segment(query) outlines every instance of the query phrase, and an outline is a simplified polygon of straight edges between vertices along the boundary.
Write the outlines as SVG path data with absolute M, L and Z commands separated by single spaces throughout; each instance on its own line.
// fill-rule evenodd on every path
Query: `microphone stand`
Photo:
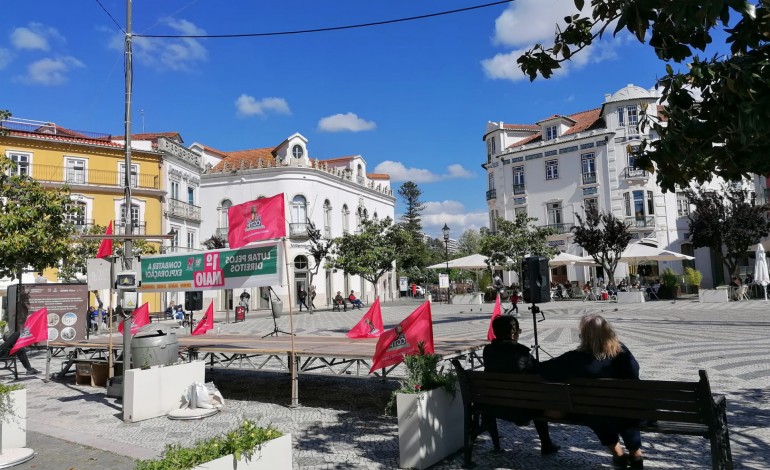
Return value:
M 294 334 L 283 330 L 278 327 L 277 324 L 275 312 L 273 310 L 273 299 L 271 293 L 273 294 L 280 300 L 279 296 L 275 293 L 271 286 L 268 286 L 269 290 L 269 297 L 271 310 L 271 314 L 274 322 L 274 330 L 266 335 L 262 336 L 262 338 L 267 338 L 265 337 L 276 335 L 274 336 L 278 337 L 279 333 L 286 334 L 294 336 Z

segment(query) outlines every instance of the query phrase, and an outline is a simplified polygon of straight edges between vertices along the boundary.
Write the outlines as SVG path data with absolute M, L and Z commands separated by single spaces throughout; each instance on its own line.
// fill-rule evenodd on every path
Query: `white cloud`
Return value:
M 498 53 L 494 57 L 480 61 L 487 78 L 517 81 L 527 78 L 516 63 L 517 58 L 524 52 L 536 44 L 552 45 L 557 23 L 562 30 L 566 27 L 565 16 L 577 13 L 573 0 L 551 0 L 547 8 L 543 8 L 543 0 L 519 0 L 513 3 L 496 19 L 493 43 L 516 49 L 507 53 Z M 616 58 L 616 50 L 623 41 L 598 41 L 573 56 L 570 61 L 561 62 L 561 68 L 554 71 L 554 76 L 565 76 L 573 69 L 579 69 L 590 63 L 594 63 Z M 610 25 L 608 35 L 614 28 Z
M 352 132 L 356 132 L 372 130 L 376 128 L 376 123 L 372 121 L 368 121 L 351 112 L 344 114 L 337 114 L 325 117 L 319 120 L 318 124 L 318 128 L 320 131 L 331 132 L 341 132 L 345 131 Z
M 2 48 L 0 48 L 0 70 L 4 69 L 11 62 L 13 58 L 13 54 L 10 50 Z
M 199 39 L 191 38 L 156 38 L 134 37 L 133 42 L 133 48 L 134 56 L 139 63 L 162 70 L 187 71 L 193 70 L 208 59 L 208 51 L 201 43 Z M 198 27 L 192 22 L 185 20 L 167 18 L 160 21 L 176 33 L 183 35 L 204 35 L 206 31 Z M 109 42 L 109 48 L 122 51 L 124 47 L 124 35 L 117 34 Z
M 401 162 L 389 161 L 384 161 L 377 165 L 373 172 L 378 173 L 389 174 L 392 182 L 407 181 L 411 181 L 415 183 L 429 183 L 442 180 L 475 178 L 475 174 L 466 169 L 461 164 L 452 164 L 447 167 L 447 172 L 443 174 L 437 174 L 427 169 L 409 168 L 405 167 Z
M 238 114 L 244 116 L 263 115 L 270 111 L 278 114 L 292 114 L 285 99 L 274 97 L 263 98 L 258 100 L 249 95 L 243 94 L 236 99 L 235 104 Z
M 468 212 L 460 201 L 446 200 L 444 201 L 429 201 L 424 203 L 425 208 L 421 215 L 421 219 L 423 227 L 423 231 L 427 234 L 434 237 L 442 237 L 441 230 L 445 223 L 450 227 L 450 237 L 454 239 L 458 239 L 466 229 L 478 229 L 488 225 L 488 216 L 487 212 Z
M 35 84 L 49 86 L 61 85 L 67 81 L 66 73 L 75 68 L 85 67 L 83 63 L 74 57 L 67 56 L 54 59 L 48 58 L 42 59 L 32 63 L 28 66 L 26 75 L 17 77 L 17 80 L 30 84 Z
M 64 39 L 57 29 L 33 22 L 26 27 L 20 27 L 15 29 L 10 35 L 11 42 L 14 47 L 18 49 L 31 50 L 39 50 L 48 51 L 50 48 L 49 39 L 57 40 L 64 43 Z

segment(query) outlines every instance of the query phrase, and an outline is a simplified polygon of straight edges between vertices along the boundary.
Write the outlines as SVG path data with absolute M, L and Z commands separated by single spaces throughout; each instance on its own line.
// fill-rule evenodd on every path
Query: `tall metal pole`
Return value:
M 123 216 L 125 220 L 125 235 L 132 235 L 133 229 L 133 224 L 131 210 L 131 138 L 132 134 L 131 125 L 132 75 L 132 0 L 126 0 L 126 24 L 125 47 L 125 156 L 124 189 L 125 198 Z M 131 317 L 127 316 L 124 320 L 123 343 L 123 372 L 124 376 L 123 387 L 123 404 L 126 399 L 126 389 L 125 372 L 131 368 L 131 351 L 130 347 L 131 337 Z M 124 242 L 123 265 L 125 270 L 131 270 L 133 254 L 132 240 L 128 237 Z M 121 290 L 121 305 L 125 296 Z
M 445 241 L 445 255 L 447 274 L 447 280 L 448 284 L 447 291 L 447 304 L 451 303 L 450 302 L 450 286 L 451 284 L 449 278 L 450 269 L 449 271 L 448 247 L 448 238 L 446 238 Z

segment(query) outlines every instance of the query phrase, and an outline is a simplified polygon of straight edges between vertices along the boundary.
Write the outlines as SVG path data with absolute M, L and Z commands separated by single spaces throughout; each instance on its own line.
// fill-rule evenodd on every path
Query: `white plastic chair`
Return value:
M 739 301 L 744 300 L 750 300 L 750 298 L 748 294 L 748 285 L 744 284 L 740 287 L 739 295 L 738 293 L 738 299 Z

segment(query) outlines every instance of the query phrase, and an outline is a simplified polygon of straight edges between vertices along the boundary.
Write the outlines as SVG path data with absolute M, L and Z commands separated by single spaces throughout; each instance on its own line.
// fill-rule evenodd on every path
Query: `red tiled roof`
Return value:
M 132 140 L 143 140 L 156 142 L 159 137 L 165 137 L 176 140 L 179 142 L 183 142 L 181 135 L 177 132 L 161 132 L 157 133 L 144 133 L 132 134 Z M 114 135 L 113 139 L 118 140 L 125 140 L 125 135 L 115 136 Z
M 368 173 L 367 176 L 369 179 L 378 180 L 389 180 L 390 178 L 391 177 L 387 174 L 375 173 Z
M 242 166 L 248 167 L 259 167 L 259 161 L 262 161 L 262 166 L 275 165 L 275 158 L 272 153 L 273 147 L 262 148 L 227 152 L 220 152 L 227 156 L 213 167 L 213 171 L 222 170 L 226 164 L 231 169 L 239 168 Z
M 124 148 L 123 144 L 116 143 L 106 140 L 86 138 L 74 137 L 59 134 L 33 133 L 10 130 L 7 135 L 25 138 L 30 138 L 45 140 L 65 142 L 78 143 L 88 145 L 96 145 L 115 148 Z
M 557 118 L 561 118 L 570 120 L 574 122 L 574 118 L 573 120 L 570 116 L 561 115 L 559 114 L 555 114 L 548 117 L 537 122 L 538 125 L 543 122 Z
M 349 162 L 355 158 L 355 156 L 346 156 L 344 157 L 333 158 L 331 159 L 319 160 L 320 163 L 325 163 L 329 165 L 337 163 Z
M 602 128 L 604 125 L 601 115 L 601 108 L 596 108 L 565 116 L 559 115 L 555 115 L 539 122 L 543 122 L 554 117 L 560 117 L 568 119 L 576 123 L 565 131 L 562 135 L 573 135 L 588 130 Z M 511 148 L 542 140 L 542 132 L 521 139 L 510 145 L 506 148 Z M 536 127 L 540 130 L 540 126 Z
M 201 145 L 202 149 L 210 153 L 214 153 L 223 158 L 227 158 L 229 156 L 228 153 L 221 151 L 218 150 L 208 146 Z

